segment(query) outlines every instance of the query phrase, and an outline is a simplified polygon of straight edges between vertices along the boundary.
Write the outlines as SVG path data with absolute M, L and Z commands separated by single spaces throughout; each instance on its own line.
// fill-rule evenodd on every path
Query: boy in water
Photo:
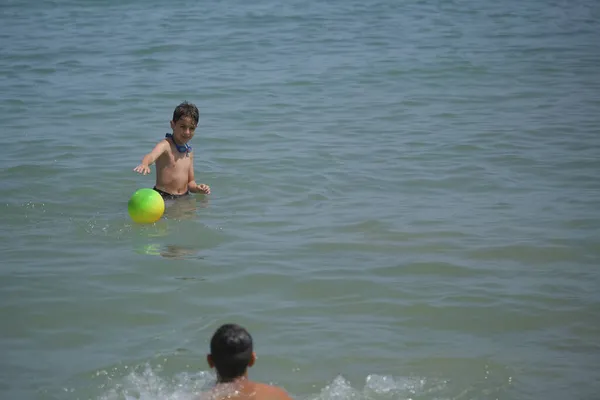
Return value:
M 210 368 L 216 368 L 217 376 L 216 386 L 207 394 L 199 398 L 203 400 L 221 400 L 225 399 L 244 400 L 293 400 L 282 388 L 252 381 L 248 377 L 248 368 L 253 366 L 256 360 L 256 355 L 253 349 L 253 343 L 251 335 L 241 326 L 234 324 L 224 324 L 214 334 L 210 343 L 210 354 L 206 356 Z
M 195 184 L 192 147 L 187 144 L 194 135 L 199 119 L 199 110 L 194 104 L 183 102 L 175 108 L 170 124 L 173 134 L 169 134 L 154 147 L 152 151 L 144 156 L 140 165 L 134 168 L 136 172 L 146 175 L 150 172 L 150 165 L 156 161 L 156 182 L 154 189 L 165 199 L 172 199 L 184 196 L 190 193 L 197 193 L 210 194 L 210 187 L 205 184 Z

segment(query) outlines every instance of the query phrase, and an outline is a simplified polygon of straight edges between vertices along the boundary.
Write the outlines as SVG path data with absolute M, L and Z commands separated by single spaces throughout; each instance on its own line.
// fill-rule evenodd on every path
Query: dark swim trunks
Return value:
M 163 200 L 168 200 L 181 198 L 190 195 L 189 189 L 186 193 L 182 194 L 171 194 L 156 188 L 156 186 L 152 188 L 162 196 Z

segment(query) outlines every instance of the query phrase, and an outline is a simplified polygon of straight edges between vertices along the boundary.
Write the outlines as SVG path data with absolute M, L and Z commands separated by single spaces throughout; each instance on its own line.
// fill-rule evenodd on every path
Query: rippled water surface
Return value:
M 239 322 L 252 332 L 259 359 L 250 376 L 281 385 L 299 400 L 476 399 L 594 399 L 600 391 L 599 261 L 600 257 L 600 3 L 594 1 L 369 1 L 202 2 L 141 0 L 31 1 L 4 0 L 0 6 L 0 178 L 3 185 L 0 204 L 0 319 L 0 397 L 8 399 L 189 399 L 215 380 L 204 359 L 211 333 L 223 322 Z M 153 176 L 136 175 L 132 170 L 167 130 L 175 106 L 186 99 L 200 107 L 200 124 L 194 140 L 196 180 L 211 185 L 212 194 L 169 203 L 164 218 L 153 225 L 133 225 L 127 213 L 126 202 L 136 189 L 154 185 Z

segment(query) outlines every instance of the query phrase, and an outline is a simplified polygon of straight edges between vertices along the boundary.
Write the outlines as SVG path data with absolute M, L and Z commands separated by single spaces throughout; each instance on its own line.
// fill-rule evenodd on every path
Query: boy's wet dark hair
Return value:
M 211 339 L 210 346 L 211 357 L 220 379 L 223 381 L 233 380 L 244 375 L 251 361 L 253 352 L 253 341 L 251 336 L 246 329 L 236 324 L 226 324 L 218 328 Z
M 184 117 L 190 117 L 195 123 L 197 126 L 199 119 L 199 111 L 197 107 L 193 104 L 186 101 L 178 105 L 175 109 L 173 113 L 173 122 L 177 122 L 179 120 Z

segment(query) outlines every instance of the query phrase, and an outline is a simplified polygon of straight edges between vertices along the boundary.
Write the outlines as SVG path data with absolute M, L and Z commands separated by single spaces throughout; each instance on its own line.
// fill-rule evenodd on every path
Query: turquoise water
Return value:
M 203 360 L 211 333 L 223 322 L 240 322 L 253 333 L 259 360 L 250 376 L 281 385 L 300 400 L 477 399 L 595 399 L 600 391 L 600 269 L 600 2 L 585 0 L 577 2 L 511 1 L 285 1 L 199 3 L 188 1 L 3 1 L 0 7 L 0 125 L 1 129 L 0 274 L 0 398 L 7 399 L 189 399 L 215 379 Z M 194 143 L 197 181 L 211 185 L 212 195 L 168 203 L 165 218 L 151 226 L 132 225 L 125 206 L 135 189 L 154 185 L 153 176 L 136 175 L 132 170 L 167 130 L 174 106 L 186 99 L 197 104 L 202 115 Z

